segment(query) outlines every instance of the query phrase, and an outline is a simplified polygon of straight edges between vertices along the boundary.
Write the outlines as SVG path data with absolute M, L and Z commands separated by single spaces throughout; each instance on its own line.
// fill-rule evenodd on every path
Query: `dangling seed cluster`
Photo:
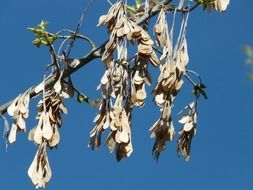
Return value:
M 111 7 L 107 13 L 99 18 L 98 26 L 106 25 L 110 36 L 102 53 L 101 59 L 105 66 L 105 70 L 97 89 L 101 91 L 102 98 L 94 103 L 98 105 L 98 112 L 94 120 L 95 127 L 90 132 L 89 146 L 92 150 L 100 148 L 103 132 L 107 129 L 109 133 L 105 141 L 111 153 L 115 152 L 118 161 L 131 155 L 133 150 L 131 131 L 132 111 L 134 107 L 143 108 L 147 96 L 146 85 L 151 85 L 152 81 L 148 68 L 150 64 L 159 69 L 160 73 L 153 90 L 153 100 L 160 110 L 160 116 L 150 129 L 151 133 L 150 137 L 155 139 L 152 151 L 154 158 L 158 159 L 161 152 L 166 149 L 166 143 L 173 140 L 176 134 L 172 116 L 172 109 L 174 105 L 174 101 L 184 82 L 182 76 L 189 77 L 187 67 L 189 59 L 186 36 L 186 31 L 189 14 L 189 5 L 184 8 L 185 0 L 180 0 L 179 5 L 175 8 L 171 27 L 168 26 L 166 9 L 173 9 L 171 4 L 162 6 L 160 1 L 154 0 L 147 0 L 141 5 L 137 4 L 134 10 L 128 12 L 123 0 L 118 0 Z M 68 58 L 54 55 L 54 62 L 51 77 L 55 77 L 56 81 L 54 85 L 49 87 L 45 83 L 46 79 L 33 90 L 36 95 L 42 92 L 43 98 L 37 104 L 38 113 L 36 117 L 38 124 L 30 130 L 28 138 L 36 145 L 38 149 L 28 170 L 28 174 L 36 188 L 45 188 L 51 178 L 52 174 L 47 153 L 47 148 L 52 149 L 57 148 L 60 141 L 59 129 L 62 125 L 62 114 L 68 114 L 63 99 L 73 97 L 76 92 L 81 95 L 74 87 L 70 76 L 65 77 L 64 69 L 69 68 L 75 69 L 81 62 L 77 59 L 73 59 L 70 64 Z M 16 142 L 18 131 L 26 132 L 26 121 L 29 115 L 30 93 L 30 89 L 16 97 L 7 110 L 8 114 L 14 119 L 10 129 L 7 119 L 1 115 L 4 120 L 4 134 L 7 144 Z M 177 141 L 177 153 L 188 161 L 190 157 L 191 146 L 192 140 L 196 133 L 197 121 L 197 106 L 200 93 L 195 93 L 195 100 L 184 108 L 183 113 L 178 122 L 184 126 L 179 131 L 179 137 Z M 154 8 L 161 10 L 153 28 L 153 33 L 156 39 L 155 44 L 148 32 L 149 19 L 145 19 L 145 23 L 141 26 L 137 24 L 136 20 L 153 12 Z M 202 2 L 203 7 L 221 12 L 225 11 L 230 0 L 215 0 L 208 2 Z M 180 29 L 177 39 L 174 39 L 174 29 L 177 10 L 182 11 L 182 17 Z M 205 86 L 201 82 L 197 84 L 188 78 L 196 91 L 204 90 Z M 130 44 L 137 50 L 131 58 L 129 49 Z M 154 49 L 162 55 L 158 59 Z M 51 49 L 50 54 L 56 53 Z M 63 64 L 58 65 L 57 61 Z

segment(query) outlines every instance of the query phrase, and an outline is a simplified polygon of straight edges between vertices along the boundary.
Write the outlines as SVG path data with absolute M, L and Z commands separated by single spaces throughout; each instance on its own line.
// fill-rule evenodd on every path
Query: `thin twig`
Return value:
M 53 44 L 49 41 L 49 37 L 48 33 L 45 33 L 45 38 L 49 46 L 50 50 L 49 49 L 51 56 L 52 54 L 53 61 L 52 59 L 53 63 L 51 64 L 55 65 L 55 66 L 58 72 L 60 70 L 60 66 L 58 60 L 57 55 L 54 48 Z
M 189 73 L 193 74 L 198 77 L 199 81 L 199 83 L 202 83 L 202 80 L 200 74 L 199 74 L 196 72 L 192 70 L 186 70 L 187 73 Z
M 88 4 L 83 11 L 78 23 L 75 31 L 73 34 L 72 39 L 71 37 L 70 42 L 69 44 L 64 51 L 64 53 L 67 59 L 69 57 L 70 53 L 76 39 L 77 34 L 80 32 L 84 17 L 88 10 L 91 6 L 95 0 L 90 0 Z
M 92 49 L 96 49 L 96 46 L 94 42 L 88 37 L 81 34 L 77 34 L 79 33 L 76 34 L 75 33 L 74 31 L 67 29 L 63 29 L 65 30 L 61 30 L 61 32 L 67 32 L 73 35 L 75 34 L 75 35 L 77 36 L 74 38 L 77 38 L 82 39 L 86 41 L 91 45 Z M 66 39 L 71 37 L 72 36 L 64 35 L 59 35 L 59 38 Z
M 185 73 L 184 75 L 187 80 L 195 87 L 196 85 L 196 83 L 190 78 L 188 74 Z
M 112 6 L 114 4 L 109 0 L 106 1 Z
M 195 4 L 195 5 L 191 7 L 187 5 L 186 7 L 182 9 L 178 9 L 177 7 L 167 7 L 166 10 L 172 12 L 174 12 L 176 9 L 177 12 L 186 13 L 192 12 L 194 10 L 201 5 L 198 3 Z

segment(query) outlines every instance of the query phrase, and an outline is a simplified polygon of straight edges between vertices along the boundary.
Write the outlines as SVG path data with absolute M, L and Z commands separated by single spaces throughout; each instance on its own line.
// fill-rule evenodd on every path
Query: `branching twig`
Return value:
M 70 53 L 76 39 L 77 34 L 80 32 L 81 26 L 82 26 L 84 17 L 86 13 L 91 6 L 95 0 L 90 0 L 88 4 L 83 11 L 78 23 L 75 31 L 72 35 L 71 39 L 70 37 L 70 42 L 64 51 L 64 53 L 67 59 L 69 57 Z
M 199 83 L 202 83 L 202 80 L 200 74 L 199 74 L 196 72 L 192 70 L 188 70 L 185 72 L 193 74 L 198 77 L 199 81 Z
M 76 35 L 74 31 L 67 29 L 63 29 L 65 30 L 61 30 L 61 32 L 67 32 L 73 35 L 75 34 L 76 37 L 74 38 L 78 38 L 86 41 L 91 45 L 92 49 L 96 49 L 96 46 L 94 42 L 88 37 L 81 34 L 79 34 L 77 33 Z M 72 37 L 68 35 L 67 35 L 59 35 L 58 38 L 64 39 L 68 39 Z
M 178 9 L 177 7 L 169 7 L 165 10 L 172 12 L 174 12 L 176 9 L 177 12 L 186 13 L 191 12 L 196 9 L 196 8 L 200 6 L 200 3 L 197 3 L 191 7 L 190 6 L 186 6 L 186 7 L 182 9 Z
M 194 88 L 196 85 L 196 83 L 190 78 L 188 74 L 185 73 L 184 75 L 185 77 L 192 85 Z

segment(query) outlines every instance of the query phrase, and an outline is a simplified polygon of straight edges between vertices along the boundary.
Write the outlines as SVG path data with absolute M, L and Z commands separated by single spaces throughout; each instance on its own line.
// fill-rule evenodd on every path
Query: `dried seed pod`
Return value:
M 191 145 L 192 139 L 195 136 L 196 132 L 197 118 L 196 105 L 194 101 L 184 108 L 185 112 L 182 116 L 179 121 L 179 123 L 183 124 L 185 126 L 179 131 L 180 136 L 177 142 L 177 149 L 178 155 L 182 155 L 185 159 L 187 161 L 189 160 L 190 156 Z
M 18 131 L 26 132 L 26 119 L 28 118 L 29 114 L 29 107 L 30 97 L 29 90 L 28 90 L 23 94 L 21 94 L 17 97 L 15 99 L 12 103 L 7 109 L 7 113 L 11 116 L 13 117 L 13 123 L 11 127 L 10 134 L 9 132 L 8 139 L 9 143 L 14 143 L 16 140 L 16 136 Z
M 186 70 L 186 66 L 189 61 L 186 38 L 186 28 L 188 17 L 182 19 L 181 28 L 178 39 L 177 43 L 173 49 L 171 40 L 173 37 L 173 30 L 174 23 L 172 24 L 172 28 L 170 32 L 169 31 L 164 10 L 162 8 L 161 10 L 154 28 L 154 33 L 156 36 L 158 45 L 163 48 L 163 53 L 160 58 L 161 62 L 160 69 L 160 74 L 156 85 L 153 91 L 154 95 L 154 100 L 157 105 L 161 108 L 161 115 L 159 120 L 155 123 L 151 129 L 152 131 L 151 137 L 156 137 L 153 149 L 154 158 L 158 159 L 161 151 L 165 149 L 166 145 L 166 141 L 171 141 L 174 135 L 174 129 L 171 116 L 171 111 L 173 104 L 175 98 L 181 88 L 183 84 L 182 76 Z
M 29 140 L 34 141 L 34 143 L 39 145 L 43 143 L 41 142 L 46 142 L 48 147 L 52 148 L 56 147 L 58 144 L 60 139 L 60 135 L 58 129 L 56 128 L 60 128 L 62 124 L 62 113 L 67 113 L 67 110 L 65 106 L 62 98 L 59 93 L 57 93 L 53 90 L 48 90 L 45 95 L 45 99 L 39 102 L 37 106 L 38 112 L 36 119 L 39 120 L 37 126 L 32 129 L 31 130 L 29 134 Z
M 172 141 L 175 135 L 174 126 L 171 118 L 168 119 L 170 120 L 163 120 L 161 117 L 150 129 L 152 132 L 150 137 L 153 138 L 155 138 L 155 140 L 152 151 L 154 158 L 158 160 L 159 157 L 161 152 L 166 149 L 166 142 L 168 141 Z
M 231 0 L 215 0 L 214 3 L 215 10 L 221 12 L 226 11 L 227 8 L 230 1 Z
M 45 188 L 47 185 L 50 179 L 51 179 L 52 173 L 48 159 L 48 157 L 46 151 L 46 144 L 44 143 L 38 150 L 35 156 L 33 161 L 28 170 L 28 175 L 32 181 L 36 188 Z
M 99 21 L 99 25 L 107 25 L 110 36 L 109 40 L 105 46 L 105 50 L 102 56 L 102 60 L 106 65 L 106 70 L 97 89 L 101 89 L 102 91 L 103 101 L 98 113 L 94 120 L 96 125 L 91 132 L 89 146 L 93 149 L 99 147 L 101 140 L 101 135 L 105 129 L 110 128 L 111 132 L 106 141 L 111 152 L 115 148 L 118 161 L 123 157 L 128 157 L 132 151 L 130 123 L 131 119 L 130 115 L 133 105 L 142 107 L 147 96 L 145 88 L 145 84 L 151 85 L 151 78 L 147 70 L 148 62 L 152 63 L 156 68 L 159 64 L 159 60 L 154 51 L 152 45 L 154 44 L 152 39 L 146 31 L 128 18 L 125 14 L 124 7 L 120 0 L 110 8 L 110 9 L 106 15 L 100 17 Z M 135 58 L 135 68 L 129 72 L 129 64 L 127 61 L 127 41 L 129 41 L 137 44 L 137 49 L 138 51 Z M 117 60 L 114 59 L 114 52 L 117 51 Z M 131 85 L 129 89 L 128 85 L 129 80 Z M 125 108 L 131 108 L 126 111 Z

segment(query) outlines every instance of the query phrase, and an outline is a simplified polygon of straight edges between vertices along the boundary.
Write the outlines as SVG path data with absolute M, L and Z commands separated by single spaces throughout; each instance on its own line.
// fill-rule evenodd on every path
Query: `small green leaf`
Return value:
M 54 34 L 52 37 L 53 41 L 57 40 L 59 37 L 59 35 L 58 34 Z
M 142 4 L 142 0 L 135 0 L 136 4 L 136 8 L 139 9 L 140 8 Z
M 208 99 L 207 93 L 206 93 L 204 89 L 207 87 L 203 84 L 201 82 L 200 84 L 196 84 L 194 87 L 193 93 L 196 97 L 197 96 L 200 94 L 206 99 Z
M 36 47 L 40 47 L 42 45 L 48 46 L 53 44 L 58 38 L 59 37 L 58 34 L 52 34 L 46 31 L 46 27 L 48 24 L 49 23 L 45 21 L 41 21 L 41 23 L 34 28 L 30 27 L 26 28 L 31 31 L 35 34 L 35 38 L 33 42 L 33 43 Z
M 83 102 L 89 103 L 89 97 L 81 93 L 78 93 L 77 97 L 77 101 L 80 103 L 85 103 Z
M 27 30 L 29 30 L 33 32 L 35 32 L 36 29 L 34 28 L 28 27 Z
M 34 39 L 32 43 L 38 48 L 40 47 L 42 43 L 41 40 L 42 39 L 36 38 L 35 41 Z
M 198 87 L 202 88 L 206 88 L 206 85 L 202 83 L 198 85 L 200 86 Z
M 41 38 L 41 43 L 46 46 L 50 45 L 49 44 L 44 38 Z
M 134 12 L 135 11 L 135 7 L 133 6 L 126 5 L 127 10 L 131 12 Z
M 45 30 L 45 29 L 48 24 L 48 23 L 49 22 L 45 21 L 42 20 L 41 22 L 37 27 L 41 29 Z
M 199 95 L 199 90 L 198 89 L 194 89 L 192 92 L 195 96 Z
M 200 94 L 206 99 L 208 99 L 207 93 L 202 89 L 199 89 Z

